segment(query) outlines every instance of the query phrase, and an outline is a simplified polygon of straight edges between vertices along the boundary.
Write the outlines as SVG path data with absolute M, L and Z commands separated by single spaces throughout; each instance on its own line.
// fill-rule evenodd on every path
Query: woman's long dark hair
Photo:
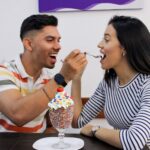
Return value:
M 121 45 L 125 50 L 126 51 L 126 55 L 128 62 L 134 70 L 140 73 L 146 74 L 150 74 L 150 35 L 149 31 L 142 21 L 139 20 L 139 19 L 127 16 L 114 16 L 108 23 L 108 25 L 112 25 L 116 31 L 117 37 Z M 109 82 L 117 77 L 117 75 L 114 69 L 108 69 L 110 70 L 106 70 L 105 73 L 104 78 L 109 85 L 111 83 Z

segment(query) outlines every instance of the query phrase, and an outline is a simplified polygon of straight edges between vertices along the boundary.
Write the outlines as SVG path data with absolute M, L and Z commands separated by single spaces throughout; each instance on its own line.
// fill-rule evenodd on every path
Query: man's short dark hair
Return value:
M 26 34 L 30 31 L 35 30 L 40 30 L 46 26 L 50 25 L 51 26 L 56 26 L 58 25 L 58 21 L 56 17 L 51 15 L 50 16 L 45 14 L 42 15 L 40 14 L 36 15 L 32 15 L 25 19 L 22 24 L 21 27 L 20 32 L 20 36 L 21 40 L 23 39 Z

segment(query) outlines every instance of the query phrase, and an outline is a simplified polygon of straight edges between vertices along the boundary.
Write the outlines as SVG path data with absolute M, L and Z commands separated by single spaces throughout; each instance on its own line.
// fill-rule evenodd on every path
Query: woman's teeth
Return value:
M 107 55 L 103 54 L 101 56 L 101 60 L 103 60 L 106 56 Z

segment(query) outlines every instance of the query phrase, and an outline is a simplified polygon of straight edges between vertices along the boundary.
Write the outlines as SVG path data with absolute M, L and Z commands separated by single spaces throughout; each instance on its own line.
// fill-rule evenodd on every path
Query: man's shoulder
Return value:
M 0 64 L 0 71 L 5 70 L 5 71 L 11 69 L 9 68 L 13 68 L 12 67 L 10 62 L 5 62 L 2 64 Z

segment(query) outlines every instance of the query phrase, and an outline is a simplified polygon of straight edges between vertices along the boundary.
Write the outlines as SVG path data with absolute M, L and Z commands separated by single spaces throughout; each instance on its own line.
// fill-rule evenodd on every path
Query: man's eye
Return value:
M 53 39 L 47 39 L 47 41 L 53 41 Z

